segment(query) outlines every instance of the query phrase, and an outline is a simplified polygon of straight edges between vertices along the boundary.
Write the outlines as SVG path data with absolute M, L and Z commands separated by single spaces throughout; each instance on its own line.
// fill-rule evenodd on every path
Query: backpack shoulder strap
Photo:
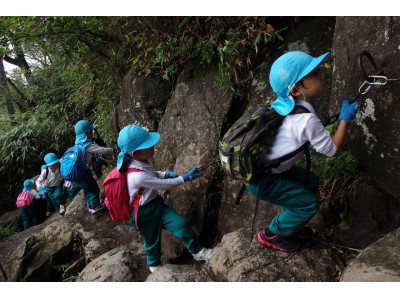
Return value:
M 128 169 L 125 173 L 126 175 L 130 173 L 137 172 L 145 172 L 143 170 L 136 168 L 128 168 Z
M 80 145 L 82 147 L 86 150 L 86 148 L 90 145 L 94 143 L 91 141 L 85 141 L 85 142 L 81 144 L 77 144 Z
M 134 212 L 134 218 L 137 229 L 139 229 L 138 223 L 138 219 L 139 203 L 141 197 L 143 193 L 145 188 L 144 187 L 140 187 L 132 202 L 131 207 L 133 208 Z M 130 173 L 139 172 L 144 172 L 144 171 L 137 168 L 128 168 L 128 169 L 125 174 L 126 175 Z
M 290 114 L 297 114 L 306 113 L 310 113 L 310 111 L 305 107 L 301 105 L 295 105 L 295 107 Z

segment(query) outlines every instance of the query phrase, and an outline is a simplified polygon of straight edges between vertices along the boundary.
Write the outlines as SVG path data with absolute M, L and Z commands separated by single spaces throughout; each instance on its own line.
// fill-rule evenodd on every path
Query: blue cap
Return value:
M 87 139 L 86 133 L 91 130 L 97 128 L 97 125 L 93 124 L 92 124 L 86 120 L 79 120 L 75 125 L 75 129 L 76 137 L 75 144 L 80 144 L 86 141 Z
M 44 156 L 44 161 L 48 167 L 53 165 L 59 162 L 59 160 L 56 154 L 54 153 L 49 153 Z
M 132 153 L 133 151 L 147 149 L 152 147 L 157 144 L 160 140 L 160 134 L 156 132 L 149 132 L 143 128 L 137 125 L 128 125 L 121 130 L 118 137 L 118 146 L 120 147 L 121 151 L 118 157 L 117 164 L 117 169 L 120 170 L 123 165 L 125 159 L 125 155 Z
M 25 180 L 23 184 L 24 188 L 23 187 L 23 191 L 27 191 L 32 190 L 32 186 L 35 182 L 32 180 Z
M 326 59 L 330 52 L 328 52 L 316 58 L 313 57 L 301 51 L 292 51 L 280 56 L 272 65 L 269 76 L 270 84 L 273 90 L 279 97 L 273 102 L 272 107 L 280 114 L 284 116 L 290 113 L 294 107 L 294 99 L 290 94 L 290 90 L 293 86 L 296 83 L 308 75 Z

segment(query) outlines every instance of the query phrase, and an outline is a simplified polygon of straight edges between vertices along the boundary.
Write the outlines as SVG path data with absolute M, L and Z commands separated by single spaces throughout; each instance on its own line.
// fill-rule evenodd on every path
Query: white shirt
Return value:
M 29 190 L 29 191 L 35 200 L 36 199 L 40 199 L 40 195 L 39 194 L 35 189 L 33 189 Z
M 47 166 L 48 172 L 47 179 L 46 176 L 46 169 L 44 169 L 42 170 L 40 175 L 37 179 L 36 181 L 36 185 L 38 188 L 41 187 L 45 188 L 48 187 L 58 186 L 60 185 L 62 180 L 59 169 L 57 169 L 55 173 L 48 167 Z
M 89 168 L 90 166 L 91 159 L 94 154 L 96 154 L 101 157 L 102 156 L 112 155 L 113 153 L 113 148 L 110 148 L 102 147 L 95 143 L 92 143 L 86 148 L 85 157 L 87 167 Z
M 184 181 L 182 175 L 176 178 L 164 179 L 166 172 L 156 171 L 150 161 L 147 163 L 135 160 L 130 163 L 129 168 L 134 168 L 142 170 L 144 172 L 132 172 L 127 175 L 127 181 L 129 194 L 130 198 L 129 202 L 131 203 L 141 187 L 145 188 L 144 189 L 142 196 L 139 202 L 140 206 L 142 206 L 146 204 L 155 198 L 158 194 L 158 190 L 169 190 L 181 185 Z
M 276 159 L 296 150 L 308 141 L 314 147 L 316 151 L 325 155 L 331 157 L 336 153 L 337 149 L 333 140 L 329 133 L 322 124 L 321 120 L 317 117 L 314 109 L 310 103 L 296 99 L 295 104 L 305 107 L 311 113 L 291 114 L 286 116 L 278 130 L 278 132 L 272 147 L 270 153 L 266 155 L 267 160 L 271 160 Z M 296 160 L 304 156 L 304 152 L 301 152 L 294 157 L 286 161 L 282 162 L 280 166 L 272 170 L 272 173 L 278 174 L 288 170 L 293 166 Z

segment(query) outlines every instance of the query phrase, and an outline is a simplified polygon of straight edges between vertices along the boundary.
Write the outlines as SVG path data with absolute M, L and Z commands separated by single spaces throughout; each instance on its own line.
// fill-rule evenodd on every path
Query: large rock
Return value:
M 77 229 L 70 228 L 74 225 L 66 222 L 62 219 L 47 226 L 40 232 L 32 235 L 19 245 L 12 255 L 10 260 L 9 275 L 9 281 L 61 281 L 62 275 L 64 270 L 64 266 L 69 265 L 76 261 L 80 258 L 83 251 L 82 242 L 82 238 Z
M 372 89 L 363 99 L 358 110 L 357 118 L 351 126 L 350 137 L 347 141 L 352 153 L 361 162 L 367 173 L 371 175 L 381 188 L 393 195 L 396 199 L 400 199 L 400 186 L 398 182 L 400 171 L 398 160 L 400 145 L 399 133 L 400 129 L 399 115 L 400 103 L 396 99 L 400 92 L 400 85 L 396 82 L 389 82 L 384 87 Z M 367 50 L 374 56 L 378 67 L 384 65 L 385 74 L 390 78 L 399 78 L 400 74 L 397 67 L 400 62 L 398 33 L 400 29 L 400 17 L 338 17 L 336 23 L 335 34 L 333 43 L 334 63 L 332 99 L 330 104 L 331 112 L 339 111 L 342 99 L 357 95 L 358 89 L 364 80 L 358 66 L 358 59 L 360 51 Z M 371 72 L 371 68 L 366 67 L 367 72 Z M 365 58 L 365 65 L 368 66 L 368 62 Z
M 364 176 L 357 179 L 357 185 L 354 186 L 354 191 L 348 197 L 348 203 L 345 203 L 346 216 L 338 226 L 334 233 L 336 240 L 340 241 L 347 246 L 354 248 L 363 249 L 373 242 L 384 236 L 384 235 L 400 226 L 400 202 L 395 199 L 380 189 L 377 188 L 369 177 Z
M 165 107 L 170 94 L 170 88 L 169 83 L 152 76 L 139 75 L 134 71 L 132 69 L 124 79 L 120 97 L 120 101 L 117 107 L 117 123 L 121 129 L 125 126 L 133 123 L 147 128 L 151 131 L 157 130 L 158 124 L 164 112 Z
M 250 243 L 250 232 L 243 228 L 224 236 L 221 242 L 214 250 L 213 256 L 209 263 L 211 269 L 218 281 L 252 281 L 256 282 L 265 281 L 271 282 L 280 281 L 286 282 L 293 281 L 332 281 L 336 266 L 331 251 L 326 249 L 322 249 L 304 248 L 292 253 L 287 253 L 264 247 L 254 238 Z
M 118 247 L 111 250 L 96 258 L 86 266 L 78 276 L 76 281 L 81 282 L 121 282 L 140 281 L 144 281 L 150 272 L 147 267 L 143 248 L 142 244 L 132 243 L 131 244 Z
M 399 243 L 400 239 L 400 229 L 397 229 L 376 242 L 372 244 L 362 251 L 349 265 L 342 274 L 341 281 L 348 281 L 352 282 L 356 281 L 369 282 L 400 282 L 400 247 Z
M 212 278 L 207 269 L 199 265 L 184 265 L 186 264 L 178 265 L 166 264 L 152 273 L 147 277 L 146 282 L 213 282 Z
M 173 170 L 178 173 L 182 174 L 199 165 L 215 161 L 217 157 L 217 148 L 223 121 L 229 108 L 232 95 L 218 87 L 216 80 L 217 70 L 213 66 L 188 65 L 179 78 L 176 87 L 168 104 L 164 115 L 159 125 L 159 131 L 161 135 L 161 142 L 156 146 L 155 165 L 160 170 Z M 178 188 L 168 193 L 166 201 L 180 213 L 186 216 L 191 222 L 196 232 L 200 233 L 203 228 L 203 219 L 207 214 L 206 208 L 212 204 L 207 197 L 208 191 L 214 187 L 214 167 L 210 167 L 203 171 L 204 176 L 192 182 L 183 184 Z M 163 233 L 166 242 L 163 242 L 163 252 L 168 257 L 175 257 L 183 253 L 180 241 L 174 240 L 170 234 Z

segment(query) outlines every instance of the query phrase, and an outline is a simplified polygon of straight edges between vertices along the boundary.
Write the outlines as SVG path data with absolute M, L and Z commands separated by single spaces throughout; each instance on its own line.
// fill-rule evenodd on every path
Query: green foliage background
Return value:
M 67 148 L 73 144 L 74 134 L 70 121 L 75 117 L 84 118 L 99 125 L 100 136 L 109 144 L 116 139 L 117 134 L 112 112 L 118 103 L 120 90 L 123 79 L 129 70 L 133 69 L 142 74 L 158 76 L 168 81 L 173 89 L 177 77 L 187 61 L 194 59 L 201 63 L 217 63 L 220 70 L 218 81 L 221 85 L 244 97 L 252 77 L 252 66 L 261 55 L 266 55 L 273 41 L 282 40 L 281 34 L 289 24 L 294 23 L 294 18 L 244 17 L 59 17 L 0 17 L 0 57 L 7 61 L 12 59 L 17 66 L 9 76 L 7 84 L 0 78 L 0 179 L 2 183 L 2 197 L 0 203 L 0 213 L 13 208 L 16 196 L 21 188 L 23 180 L 38 175 L 45 153 L 54 152 L 61 156 Z
M 253 71 L 261 61 L 268 60 L 273 50 L 282 46 L 287 33 L 294 30 L 302 20 L 294 17 L 79 17 L 0 17 L 0 58 L 19 66 L 8 75 L 7 83 L 0 75 L 0 179 L 2 186 L 0 205 L 0 214 L 14 208 L 15 199 L 22 187 L 23 180 L 38 175 L 45 153 L 54 152 L 60 156 L 74 143 L 75 136 L 71 122 L 75 117 L 84 118 L 99 125 L 99 133 L 108 145 L 116 140 L 117 134 L 113 112 L 119 101 L 121 85 L 126 74 L 133 69 L 140 74 L 157 76 L 169 82 L 172 91 L 177 78 L 187 62 L 193 60 L 201 64 L 213 63 L 219 67 L 217 82 L 221 87 L 233 91 L 238 99 L 247 101 L 253 77 Z M 359 166 L 347 152 L 337 159 L 317 159 L 315 165 L 327 184 L 340 177 L 345 182 L 354 175 Z

